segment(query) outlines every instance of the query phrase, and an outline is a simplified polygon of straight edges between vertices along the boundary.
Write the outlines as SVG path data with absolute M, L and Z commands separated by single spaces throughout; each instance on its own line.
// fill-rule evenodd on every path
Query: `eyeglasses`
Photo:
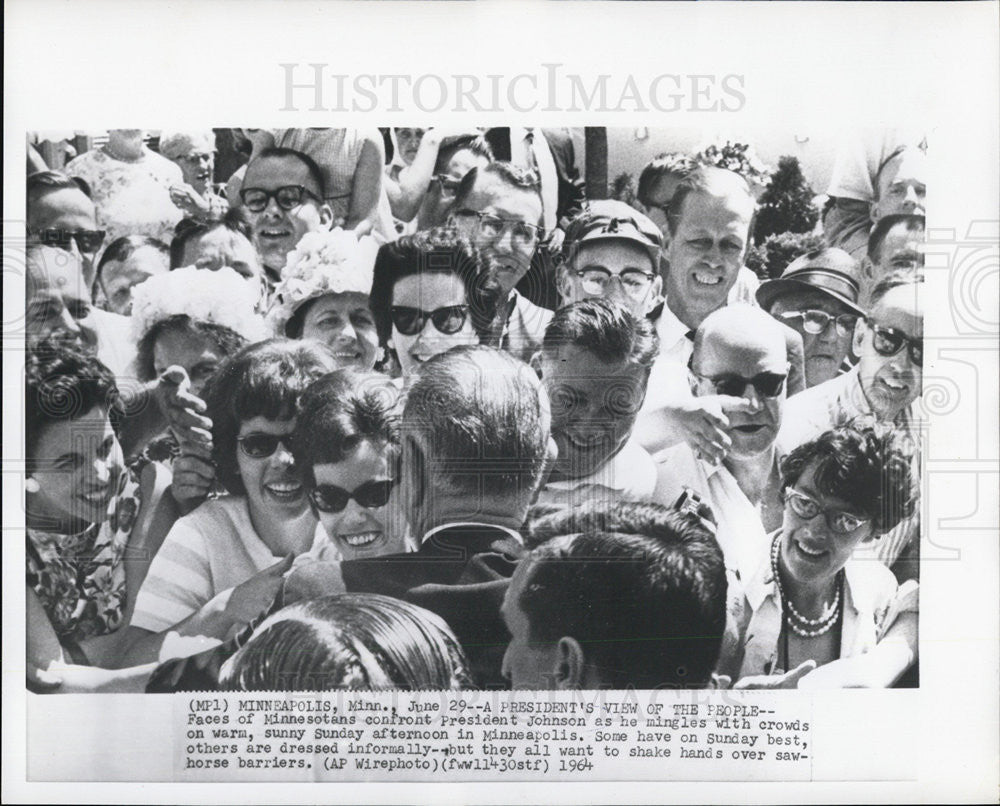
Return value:
M 765 372 L 757 375 L 752 378 L 745 378 L 736 374 L 725 374 L 713 377 L 708 377 L 693 373 L 697 377 L 712 384 L 717 394 L 734 397 L 742 396 L 747 386 L 751 384 L 758 394 L 764 397 L 774 398 L 781 394 L 784 389 L 787 374 Z
M 831 323 L 835 323 L 836 331 L 839 336 L 846 336 L 852 334 L 858 318 L 856 315 L 846 314 L 835 316 L 823 311 L 810 309 L 801 311 L 792 311 L 781 313 L 780 317 L 785 320 L 801 318 L 803 322 L 803 330 L 808 334 L 817 335 L 826 332 Z
M 271 190 L 260 188 L 250 188 L 242 189 L 239 194 L 243 203 L 251 212 L 258 213 L 264 211 L 270 199 L 274 199 L 281 210 L 290 211 L 302 204 L 307 196 L 319 203 L 324 202 L 320 197 L 308 189 L 300 185 L 290 185 Z
M 455 212 L 455 216 L 466 217 L 476 216 L 477 220 L 477 234 L 492 240 L 498 238 L 506 229 L 510 228 L 512 239 L 515 244 L 525 248 L 534 246 L 544 236 L 544 228 L 517 220 L 504 219 L 489 213 L 463 209 Z
M 29 230 L 28 235 L 35 238 L 43 245 L 55 247 L 70 251 L 72 241 L 75 241 L 80 252 L 89 254 L 97 252 L 103 243 L 106 233 L 101 230 L 79 230 L 73 231 L 54 228 L 36 230 Z
M 244 454 L 251 458 L 259 459 L 269 457 L 274 454 L 280 444 L 284 443 L 287 448 L 290 435 L 278 435 L 263 433 L 252 433 L 238 438 L 237 441 Z
M 209 163 L 215 155 L 210 152 L 193 152 L 181 158 L 186 162 L 192 165 L 197 165 L 203 163 Z
M 815 499 L 799 491 L 789 488 L 785 492 L 786 501 L 795 515 L 805 520 L 812 520 L 822 512 L 829 528 L 837 534 L 849 534 L 855 531 L 863 525 L 870 522 L 871 518 L 862 518 L 842 510 L 823 509 Z
M 580 279 L 583 290 L 587 293 L 596 295 L 605 293 L 613 277 L 617 277 L 627 295 L 631 297 L 643 297 L 649 290 L 656 275 L 651 272 L 645 272 L 639 269 L 627 269 L 616 275 L 602 267 L 588 267 L 575 272 Z
M 469 310 L 468 305 L 456 305 L 438 308 L 432 311 L 425 311 L 418 308 L 403 306 L 394 306 L 390 308 L 390 316 L 393 324 L 402 335 L 409 336 L 414 336 L 422 331 L 428 318 L 439 332 L 446 335 L 451 335 L 460 331 L 467 321 Z
M 395 485 L 395 480 L 372 480 L 363 484 L 351 492 L 335 485 L 324 484 L 315 486 L 308 493 L 310 500 L 317 510 L 327 513 L 338 513 L 344 510 L 352 498 L 362 507 L 372 509 L 385 506 L 388 502 L 392 490 Z
M 885 357 L 890 357 L 899 353 L 904 347 L 908 347 L 909 356 L 914 365 L 922 367 L 923 347 L 923 338 L 913 338 L 894 328 L 870 324 L 870 328 L 873 334 L 873 347 L 878 354 Z

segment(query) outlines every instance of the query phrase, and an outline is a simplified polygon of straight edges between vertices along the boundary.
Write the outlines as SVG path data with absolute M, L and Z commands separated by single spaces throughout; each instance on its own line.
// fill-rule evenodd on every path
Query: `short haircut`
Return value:
M 646 207 L 656 206 L 651 198 L 660 179 L 669 176 L 685 177 L 695 166 L 693 158 L 683 154 L 675 154 L 660 154 L 644 167 L 639 177 L 636 194 L 636 198 Z
M 890 163 L 905 152 L 912 149 L 906 145 L 901 145 L 896 148 L 887 156 L 882 160 L 877 169 L 872 182 L 876 201 L 878 200 L 881 178 L 883 173 Z
M 648 376 L 659 352 L 659 341 L 653 324 L 646 317 L 638 318 L 622 305 L 602 299 L 588 299 L 565 306 L 556 311 L 545 331 L 542 346 L 543 352 L 549 352 L 565 345 L 574 345 L 591 353 L 604 362 L 625 363 L 643 368 Z
M 452 631 L 439 616 L 414 604 L 377 594 L 356 593 L 335 595 L 294 604 L 269 617 L 243 646 L 222 667 L 219 680 L 221 690 L 252 691 L 301 691 L 339 689 L 379 690 L 394 689 L 421 691 L 472 688 L 465 656 Z
M 313 467 L 317 464 L 336 464 L 348 458 L 364 443 L 370 443 L 381 449 L 389 448 L 393 477 L 398 478 L 398 469 L 395 465 L 399 455 L 400 441 L 399 421 L 402 407 L 402 393 L 387 376 L 374 372 L 365 372 L 352 369 L 341 369 L 319 379 L 309 386 L 300 398 L 291 448 L 296 462 L 310 486 L 314 483 Z
M 315 342 L 280 339 L 270 339 L 244 348 L 221 365 L 205 387 L 204 394 L 208 415 L 212 421 L 213 455 L 219 480 L 232 495 L 244 495 L 246 491 L 238 472 L 236 453 L 241 422 L 258 416 L 274 420 L 290 418 L 294 415 L 299 396 L 315 379 L 336 369 L 334 358 L 325 347 Z
M 549 437 L 547 400 L 537 376 L 527 365 L 505 352 L 482 346 L 460 346 L 442 353 L 422 365 L 408 393 L 403 416 L 403 437 L 422 436 L 422 446 L 433 454 L 424 458 L 428 484 L 435 489 L 446 489 L 457 496 L 503 498 L 532 496 L 542 482 Z
M 56 423 L 80 418 L 97 407 L 106 408 L 117 433 L 120 422 L 120 404 L 115 375 L 77 340 L 71 334 L 54 333 L 36 343 L 27 351 L 25 371 L 25 426 L 27 473 L 33 472 L 32 460 L 35 448 L 44 429 Z
M 721 193 L 727 196 L 743 192 L 751 203 L 753 211 L 748 231 L 752 234 L 756 208 L 754 197 L 746 180 L 735 172 L 710 166 L 702 166 L 688 173 L 679 184 L 670 201 L 667 213 L 667 224 L 671 237 L 675 236 L 683 218 L 685 200 L 689 195 L 700 193 L 716 196 Z M 728 183 L 730 187 L 724 187 Z
M 869 311 L 873 309 L 880 300 L 891 290 L 897 287 L 911 285 L 917 285 L 924 282 L 924 273 L 919 270 L 906 270 L 898 269 L 888 273 L 875 284 L 870 293 Z
M 186 131 L 161 131 L 158 142 L 158 149 L 160 154 L 172 160 L 178 159 L 189 151 L 201 147 L 210 152 L 216 152 L 215 133 L 211 130 L 188 130 Z
M 867 254 L 870 261 L 874 264 L 879 263 L 881 247 L 890 230 L 899 225 L 903 224 L 908 232 L 918 232 L 923 233 L 925 229 L 925 216 L 913 214 L 894 214 L 882 217 L 875 225 L 870 234 L 868 239 Z
M 806 468 L 815 463 L 814 483 L 817 492 L 843 501 L 859 514 L 871 517 L 875 534 L 884 534 L 914 512 L 918 495 L 916 479 L 912 469 L 912 452 L 896 428 L 861 422 L 853 422 L 841 425 L 794 449 L 781 463 L 782 487 L 786 489 L 795 485 Z
M 727 579 L 723 553 L 709 527 L 695 515 L 652 504 L 621 502 L 609 505 L 590 505 L 550 515 L 534 528 L 548 537 L 523 561 L 531 564 L 517 604 L 528 618 L 530 641 L 550 643 L 569 636 L 580 642 L 586 661 L 597 669 L 602 684 L 614 689 L 707 688 L 718 659 L 726 621 Z
M 184 264 L 184 253 L 189 242 L 220 228 L 224 228 L 232 232 L 244 236 L 247 240 L 252 242 L 252 231 L 245 214 L 240 207 L 230 207 L 220 220 L 204 222 L 191 218 L 184 218 L 176 225 L 169 249 L 170 255 L 170 270 L 182 268 Z
M 41 197 L 51 192 L 68 189 L 81 191 L 88 199 L 92 199 L 92 192 L 88 183 L 82 178 L 69 176 L 61 172 L 48 170 L 36 172 L 29 175 L 26 182 L 26 196 L 28 208 Z
M 189 334 L 208 339 L 226 357 L 234 355 L 247 344 L 246 338 L 228 327 L 213 322 L 192 318 L 186 314 L 174 314 L 153 324 L 141 337 L 137 346 L 136 369 L 139 380 L 146 382 L 153 380 L 157 377 L 154 359 L 155 346 L 158 339 L 167 333 Z
M 446 137 L 440 143 L 434 169 L 435 173 L 439 173 L 447 168 L 448 164 L 457 152 L 467 150 L 476 155 L 484 158 L 489 164 L 494 161 L 493 151 L 485 137 L 468 134 Z
M 311 177 L 318 186 L 320 199 L 325 199 L 327 190 L 323 171 L 313 158 L 306 153 L 293 149 L 274 146 L 263 149 L 248 165 L 247 173 L 256 161 L 267 159 L 296 159 L 306 166 Z
M 111 262 L 123 262 L 131 258 L 134 253 L 143 248 L 152 248 L 164 256 L 169 263 L 170 253 L 170 248 L 163 242 L 153 237 L 141 235 L 128 235 L 117 238 L 109 244 L 102 254 L 97 267 L 95 278 L 95 284 L 100 283 L 103 277 L 103 272 L 105 265 Z
M 372 286 L 369 303 L 380 342 L 385 347 L 392 336 L 391 310 L 395 285 L 407 276 L 437 274 L 452 274 L 459 278 L 464 286 L 474 328 L 481 338 L 487 334 L 495 316 L 501 290 L 494 277 L 490 262 L 478 249 L 451 227 L 440 227 L 400 238 L 380 247 L 374 265 Z
M 457 210 L 465 206 L 480 176 L 492 176 L 512 189 L 535 194 L 541 198 L 541 189 L 539 177 L 531 171 L 520 168 L 508 162 L 494 161 L 482 168 L 476 167 L 467 173 L 458 187 L 452 209 Z

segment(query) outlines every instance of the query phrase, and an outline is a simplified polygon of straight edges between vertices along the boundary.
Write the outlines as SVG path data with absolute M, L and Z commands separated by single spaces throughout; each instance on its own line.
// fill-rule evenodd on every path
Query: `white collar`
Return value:
M 523 545 L 523 539 L 519 532 L 510 528 L 494 524 L 479 522 L 467 521 L 469 522 L 450 522 L 442 524 L 427 531 L 424 535 L 421 542 L 423 544 L 435 534 L 443 530 L 459 527 L 483 527 L 495 530 L 501 530 L 508 533 L 517 542 Z

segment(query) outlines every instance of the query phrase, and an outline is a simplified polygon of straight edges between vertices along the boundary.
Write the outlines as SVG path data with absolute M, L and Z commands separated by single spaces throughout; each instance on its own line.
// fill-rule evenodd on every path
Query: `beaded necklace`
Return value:
M 838 622 L 841 612 L 843 581 L 843 571 L 838 572 L 834 601 L 824 607 L 823 613 L 816 619 L 810 619 L 803 616 L 796 610 L 790 598 L 785 593 L 782 587 L 778 561 L 781 533 L 779 532 L 772 543 L 771 554 L 771 568 L 782 609 L 785 623 L 797 635 L 804 638 L 812 638 L 825 634 Z

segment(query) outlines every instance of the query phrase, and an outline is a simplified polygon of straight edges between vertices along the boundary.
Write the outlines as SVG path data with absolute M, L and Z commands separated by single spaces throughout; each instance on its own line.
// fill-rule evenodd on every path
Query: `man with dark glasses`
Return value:
M 289 149 L 268 147 L 249 163 L 240 192 L 240 199 L 250 218 L 254 244 L 271 282 L 277 281 L 286 262 L 287 256 L 307 232 L 329 230 L 333 221 L 333 211 L 323 200 L 325 192 L 321 170 L 309 155 Z
M 787 453 L 839 424 L 859 418 L 873 418 L 876 422 L 895 426 L 914 451 L 915 472 L 919 472 L 920 425 L 914 419 L 913 404 L 922 393 L 924 284 L 922 272 L 902 270 L 890 273 L 873 288 L 871 306 L 867 317 L 858 322 L 854 336 L 854 348 L 859 357 L 858 365 L 851 371 L 803 392 L 789 401 L 787 414 L 780 438 L 781 451 Z M 917 517 L 906 519 L 879 540 L 873 550 L 890 569 L 904 552 L 916 551 L 918 530 Z M 917 576 L 915 560 L 893 569 L 901 580 Z
M 845 251 L 835 248 L 824 248 L 801 256 L 790 263 L 779 278 L 763 283 L 757 292 L 758 303 L 779 321 L 791 327 L 803 337 L 806 387 L 811 387 L 835 377 L 850 351 L 856 321 L 865 314 L 858 302 L 860 291 L 860 267 Z
M 54 171 L 42 171 L 28 176 L 26 191 L 27 244 L 54 247 L 72 253 L 80 263 L 88 289 L 95 278 L 95 258 L 105 240 L 105 233 L 97 228 L 95 205 L 91 200 L 86 183 Z

